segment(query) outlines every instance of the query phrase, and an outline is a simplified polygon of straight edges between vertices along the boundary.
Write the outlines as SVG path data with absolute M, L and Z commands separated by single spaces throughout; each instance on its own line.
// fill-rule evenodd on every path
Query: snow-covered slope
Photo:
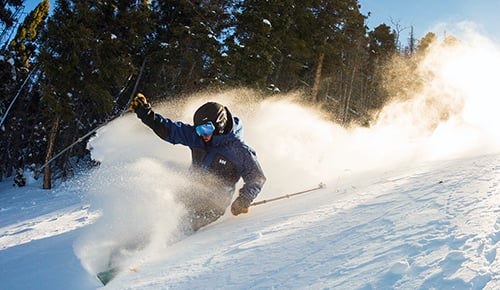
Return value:
M 497 255 L 500 239 L 500 154 L 463 159 L 435 162 L 344 183 L 292 198 L 257 206 L 246 216 L 238 217 L 227 216 L 197 233 L 165 247 L 140 251 L 125 266 L 126 270 L 106 287 L 110 289 L 199 289 L 214 288 L 237 289 L 303 288 L 316 289 L 386 289 L 390 288 L 409 289 L 498 289 L 500 285 L 500 259 Z M 81 229 L 96 218 L 85 203 L 78 201 L 78 191 L 69 190 L 43 191 L 30 187 L 26 190 L 6 188 L 6 181 L 2 185 L 0 272 L 2 289 L 93 289 L 101 287 L 99 282 L 82 267 L 73 250 L 73 246 L 85 234 Z
M 113 289 L 156 289 L 160 288 L 185 289 L 201 288 L 252 289 L 325 289 L 387 289 L 391 288 L 410 289 L 480 289 L 487 285 L 492 289 L 499 289 L 499 260 L 496 253 L 500 240 L 500 155 L 490 155 L 471 159 L 450 161 L 427 165 L 373 179 L 360 186 L 350 184 L 255 208 L 249 215 L 241 218 L 228 217 L 196 234 L 168 247 L 164 253 L 142 265 L 129 264 L 131 269 L 136 268 L 140 271 L 125 273 L 109 286 Z
M 212 95 L 198 95 L 181 104 L 154 104 L 155 110 L 174 119 L 189 122 L 196 107 L 209 99 L 224 103 L 245 122 L 245 140 L 257 151 L 268 180 L 258 199 L 266 199 L 314 187 L 320 182 L 326 183 L 326 188 L 287 199 L 252 207 L 248 214 L 235 217 L 228 214 L 191 236 L 183 236 L 178 229 L 184 209 L 172 198 L 177 188 L 188 182 L 183 173 L 189 165 L 189 151 L 180 146 L 173 146 L 160 140 L 130 113 L 101 129 L 91 144 L 93 157 L 101 161 L 100 167 L 80 174 L 48 191 L 41 190 L 40 181 L 30 179 L 26 187 L 13 189 L 11 180 L 0 183 L 0 289 L 94 289 L 103 287 L 93 275 L 107 266 L 109 256 L 114 252 L 116 260 L 124 269 L 105 289 L 268 289 L 272 288 L 321 289 L 500 289 L 500 258 L 497 254 L 500 238 L 500 134 L 497 128 L 499 100 L 494 76 L 500 65 L 500 49 L 475 35 L 471 45 L 463 44 L 454 49 L 434 50 L 422 64 L 429 83 L 410 101 L 392 104 L 383 111 L 379 122 L 370 128 L 344 129 L 322 118 L 318 112 L 297 104 L 290 95 L 259 101 L 251 91 L 238 90 Z M 140 248 L 115 251 L 117 246 L 139 243 Z

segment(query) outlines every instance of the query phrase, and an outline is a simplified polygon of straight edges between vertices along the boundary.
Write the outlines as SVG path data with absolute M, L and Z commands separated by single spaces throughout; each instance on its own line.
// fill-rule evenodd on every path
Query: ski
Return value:
M 120 271 L 120 268 L 116 267 L 103 271 L 99 272 L 96 276 L 101 283 L 105 286 L 107 284 L 113 279 L 117 276 Z
M 119 274 L 127 269 L 124 265 L 129 263 L 130 261 L 126 260 L 136 254 L 145 247 L 146 243 L 142 240 L 137 240 L 133 241 L 130 241 L 124 245 L 118 246 L 113 250 L 111 252 L 108 261 L 106 270 L 101 271 L 96 274 L 97 279 L 104 285 L 108 284 L 112 280 Z M 129 268 L 128 270 L 132 272 L 138 272 L 137 268 Z M 128 261 L 125 264 L 124 261 Z
M 117 276 L 123 270 L 119 267 L 112 267 L 114 268 L 110 268 L 104 271 L 102 271 L 96 274 L 97 279 L 105 286 L 107 284 Z M 136 268 L 130 268 L 129 270 L 130 272 L 134 272 L 136 273 L 140 271 Z

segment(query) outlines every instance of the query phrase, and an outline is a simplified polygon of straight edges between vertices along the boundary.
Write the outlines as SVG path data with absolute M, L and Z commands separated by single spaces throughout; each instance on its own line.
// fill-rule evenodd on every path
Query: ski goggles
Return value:
M 215 127 L 211 121 L 210 122 L 196 126 L 195 129 L 196 133 L 200 136 L 207 136 L 211 135 L 215 131 Z

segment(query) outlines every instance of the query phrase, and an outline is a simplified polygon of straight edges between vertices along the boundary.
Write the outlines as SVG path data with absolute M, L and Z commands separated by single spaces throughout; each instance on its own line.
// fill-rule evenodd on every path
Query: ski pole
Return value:
M 274 201 L 287 198 L 298 195 L 317 190 L 327 187 L 326 186 L 325 184 L 321 182 L 316 187 L 301 191 L 289 194 L 283 195 L 278 197 L 260 201 L 256 202 L 250 204 L 250 206 L 254 206 L 258 205 L 263 204 Z
M 108 124 L 112 121 L 124 115 L 128 111 L 129 105 L 133 98 L 138 86 L 139 81 L 140 82 L 146 61 L 144 57 L 138 77 L 136 81 L 130 97 L 125 107 L 120 114 L 110 119 L 103 124 L 98 126 L 81 137 L 58 153 L 45 163 L 39 168 L 35 170 L 35 179 L 37 179 L 42 170 L 52 162 L 63 154 L 77 144 L 81 142 L 101 128 Z

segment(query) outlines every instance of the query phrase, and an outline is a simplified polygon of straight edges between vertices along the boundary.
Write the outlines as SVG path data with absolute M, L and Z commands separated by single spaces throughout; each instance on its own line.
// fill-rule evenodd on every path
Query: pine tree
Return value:
M 81 0 L 70 1 L 66 0 L 58 0 L 53 14 L 49 19 L 40 50 L 40 61 L 43 72 L 43 82 L 42 101 L 46 108 L 45 113 L 51 120 L 49 127 L 51 132 L 46 153 L 46 163 L 52 158 L 54 152 L 61 150 L 104 121 L 116 111 L 119 94 L 130 75 L 137 71 L 137 63 L 142 60 L 143 46 L 152 28 L 149 24 L 150 10 L 147 2 L 129 1 L 100 1 L 92 2 Z M 44 188 L 50 188 L 50 166 L 46 166 Z M 61 169 L 70 156 L 71 151 L 57 163 Z
M 369 111 L 381 108 L 385 103 L 388 93 L 385 86 L 384 77 L 389 72 L 383 69 L 397 52 L 396 35 L 394 31 L 390 27 L 385 24 L 381 24 L 368 34 L 368 50 L 369 54 L 368 61 L 366 68 L 367 74 L 367 92 L 365 96 L 364 103 L 365 109 Z
M 259 88 L 265 88 L 268 84 L 268 79 L 275 67 L 273 60 L 276 39 L 273 35 L 274 31 L 273 25 L 276 25 L 275 16 L 276 11 L 284 7 L 279 5 L 279 1 L 273 0 L 269 1 L 247 0 L 236 4 L 235 10 L 235 14 L 236 25 L 234 34 L 230 37 L 230 61 L 232 64 L 229 81 L 233 81 L 236 84 L 240 83 L 244 85 Z
M 18 28 L 17 33 L 10 44 L 10 49 L 14 51 L 16 56 L 16 62 L 19 63 L 18 67 L 29 69 L 30 65 L 30 59 L 35 55 L 36 49 L 36 43 L 39 37 L 40 31 L 42 30 L 49 12 L 50 5 L 49 0 L 43 0 L 32 12 L 31 11 Z
M 219 85 L 221 72 L 220 64 L 222 59 L 222 41 L 224 30 L 227 26 L 227 6 L 229 1 L 225 0 L 211 1 L 207 0 L 199 1 L 171 0 L 169 1 L 158 1 L 154 8 L 156 19 L 155 38 L 148 50 L 148 58 L 154 61 L 149 64 L 146 78 L 151 85 L 144 88 L 146 94 L 153 97 L 172 96 L 182 93 L 190 93 L 214 85 Z
M 437 41 L 437 37 L 435 33 L 429 32 L 423 38 L 418 41 L 417 52 L 417 54 L 418 56 L 425 55 L 427 51 L 431 46 L 433 44 Z
M 364 78 L 362 70 L 367 57 L 366 46 L 366 29 L 364 22 L 366 17 L 360 13 L 358 4 L 356 0 L 327 1 L 323 0 L 311 0 L 304 2 L 307 7 L 303 10 L 307 12 L 304 20 L 309 25 L 304 25 L 310 32 L 307 37 L 307 44 L 310 48 L 312 57 L 309 61 L 310 70 L 306 79 L 312 87 L 312 101 L 324 103 L 327 98 L 336 102 L 327 105 L 339 118 L 344 124 L 349 122 L 351 113 L 358 114 L 354 104 L 358 103 L 359 99 L 362 95 L 362 85 Z
M 48 13 L 48 1 L 43 1 L 25 18 L 23 23 L 18 28 L 17 33 L 9 45 L 4 50 L 6 58 L 2 59 L 0 95 L 3 100 L 0 111 L 3 126 L 0 132 L 0 147 L 3 148 L 0 158 L 3 162 L 0 166 L 0 174 L 10 176 L 15 168 L 23 168 L 28 164 L 39 161 L 37 147 L 40 141 L 39 134 L 42 128 L 36 125 L 39 123 L 38 117 L 40 109 L 38 105 L 39 97 L 36 84 L 31 80 L 36 79 L 37 73 L 31 65 L 34 60 L 36 43 L 38 37 L 38 33 L 44 25 L 44 19 Z M 9 104 L 9 112 L 5 111 Z

